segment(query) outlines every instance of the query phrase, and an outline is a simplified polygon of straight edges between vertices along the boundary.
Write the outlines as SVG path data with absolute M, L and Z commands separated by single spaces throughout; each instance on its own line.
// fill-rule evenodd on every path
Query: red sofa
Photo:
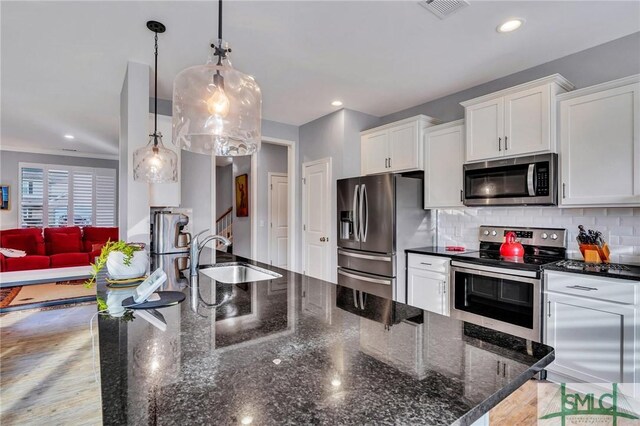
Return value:
M 79 266 L 89 265 L 100 253 L 102 245 L 109 240 L 115 241 L 119 239 L 117 227 L 61 227 L 57 228 L 31 228 L 13 229 L 0 231 L 0 247 L 23 250 L 28 254 L 24 257 L 14 258 L 5 257 L 0 253 L 0 272 L 14 271 Z

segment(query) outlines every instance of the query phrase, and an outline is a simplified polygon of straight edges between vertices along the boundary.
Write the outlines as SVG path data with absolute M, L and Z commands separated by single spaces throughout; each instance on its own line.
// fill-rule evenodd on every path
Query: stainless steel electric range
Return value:
M 481 226 L 479 230 L 480 251 L 459 254 L 452 257 L 451 280 L 452 285 L 451 304 L 451 317 L 537 342 L 541 342 L 542 292 L 543 266 L 565 259 L 567 234 L 565 229 L 547 228 Z M 525 256 L 521 258 L 505 258 L 500 256 L 499 249 L 507 232 L 513 231 L 525 249 Z

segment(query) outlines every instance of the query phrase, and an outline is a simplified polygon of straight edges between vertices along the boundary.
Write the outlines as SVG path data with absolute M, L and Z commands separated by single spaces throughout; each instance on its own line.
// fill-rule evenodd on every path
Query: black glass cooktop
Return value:
M 541 270 L 543 265 L 548 265 L 565 259 L 565 249 L 548 249 L 525 245 L 525 257 L 519 258 L 501 257 L 499 250 L 500 244 L 486 244 L 482 243 L 479 251 L 464 253 L 454 256 L 458 260 L 470 263 L 491 266 L 525 270 L 533 270 L 537 271 Z

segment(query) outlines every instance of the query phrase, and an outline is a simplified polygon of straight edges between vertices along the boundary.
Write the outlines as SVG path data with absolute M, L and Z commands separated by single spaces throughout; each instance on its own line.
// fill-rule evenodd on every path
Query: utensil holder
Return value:
M 600 247 L 594 244 L 579 244 L 579 248 L 584 258 L 585 262 L 590 263 L 609 263 L 610 259 L 610 251 L 607 243 Z

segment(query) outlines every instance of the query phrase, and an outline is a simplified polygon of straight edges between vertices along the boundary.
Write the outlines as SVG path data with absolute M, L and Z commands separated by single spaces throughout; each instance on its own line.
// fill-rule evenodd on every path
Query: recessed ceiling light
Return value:
M 499 33 L 506 33 L 514 31 L 518 29 L 523 25 L 525 21 L 524 20 L 519 18 L 514 18 L 516 19 L 510 19 L 499 25 L 496 29 Z
M 332 104 L 330 105 L 338 107 L 343 105 L 343 102 L 338 100 L 336 100 L 330 103 Z
M 70 140 L 74 140 L 75 138 L 75 136 L 71 134 L 66 134 L 65 133 L 64 138 Z

